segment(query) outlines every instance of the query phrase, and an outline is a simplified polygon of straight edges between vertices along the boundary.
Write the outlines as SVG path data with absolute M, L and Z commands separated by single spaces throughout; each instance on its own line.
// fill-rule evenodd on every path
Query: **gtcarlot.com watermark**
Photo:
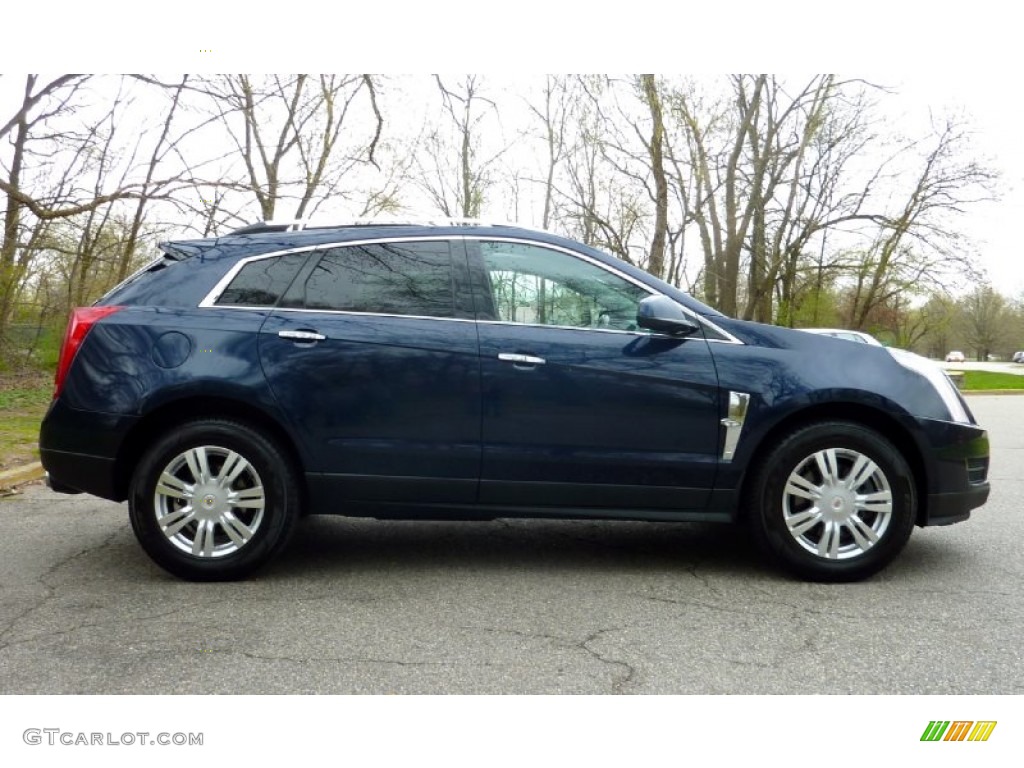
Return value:
M 204 746 L 204 733 L 162 732 L 153 733 L 140 731 L 119 733 L 101 732 L 67 731 L 57 728 L 28 728 L 22 734 L 23 742 L 28 745 L 67 746 Z

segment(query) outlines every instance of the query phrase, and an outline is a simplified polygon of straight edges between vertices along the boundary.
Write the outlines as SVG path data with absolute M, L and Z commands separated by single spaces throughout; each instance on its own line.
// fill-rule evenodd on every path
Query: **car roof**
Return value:
M 516 224 L 459 219 L 435 218 L 421 221 L 408 221 L 384 219 L 341 223 L 283 222 L 272 221 L 247 226 L 215 239 L 174 241 L 159 244 L 163 250 L 182 250 L 192 247 L 220 252 L 221 256 L 257 255 L 276 251 L 361 240 L 372 240 L 392 238 L 443 237 L 500 238 L 519 239 L 554 246 L 585 255 L 646 283 L 654 290 L 669 296 L 700 315 L 711 318 L 725 317 L 721 312 L 705 304 L 687 293 L 632 264 L 588 245 L 547 231 Z

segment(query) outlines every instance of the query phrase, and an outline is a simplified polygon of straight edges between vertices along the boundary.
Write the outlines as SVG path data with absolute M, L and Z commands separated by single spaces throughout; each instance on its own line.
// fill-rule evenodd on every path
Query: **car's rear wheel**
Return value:
M 139 542 L 156 563 L 173 574 L 191 580 L 214 581 L 242 578 L 266 563 L 284 547 L 294 527 L 299 508 L 299 493 L 294 471 L 288 457 L 272 439 L 245 423 L 213 419 L 191 422 L 160 437 L 145 452 L 134 473 L 129 496 L 130 519 Z
M 913 476 L 906 460 L 892 443 L 872 429 L 849 422 L 831 421 L 807 425 L 787 435 L 765 456 L 756 469 L 748 492 L 749 517 L 755 537 L 768 553 L 789 570 L 805 578 L 818 581 L 852 581 L 866 578 L 889 564 L 905 546 L 916 519 L 916 494 Z

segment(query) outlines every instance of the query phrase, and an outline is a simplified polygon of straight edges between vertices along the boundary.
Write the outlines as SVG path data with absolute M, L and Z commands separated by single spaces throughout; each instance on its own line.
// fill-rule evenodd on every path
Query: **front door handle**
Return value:
M 497 356 L 500 361 L 511 362 L 518 366 L 528 366 L 543 365 L 547 361 L 543 358 L 524 354 L 512 353 L 501 353 Z
M 315 342 L 325 340 L 326 336 L 315 331 L 301 330 L 282 330 L 277 333 L 280 338 L 303 342 Z

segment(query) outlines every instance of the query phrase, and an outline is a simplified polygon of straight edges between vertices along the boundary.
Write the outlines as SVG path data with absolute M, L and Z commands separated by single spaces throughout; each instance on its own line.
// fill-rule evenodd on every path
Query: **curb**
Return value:
M 974 395 L 995 396 L 1001 396 L 1024 395 L 1024 389 L 999 389 L 997 390 L 961 390 L 960 394 L 968 396 Z
M 42 479 L 46 475 L 41 464 L 39 461 L 13 468 L 0 473 L 0 491 L 8 490 L 20 485 Z

